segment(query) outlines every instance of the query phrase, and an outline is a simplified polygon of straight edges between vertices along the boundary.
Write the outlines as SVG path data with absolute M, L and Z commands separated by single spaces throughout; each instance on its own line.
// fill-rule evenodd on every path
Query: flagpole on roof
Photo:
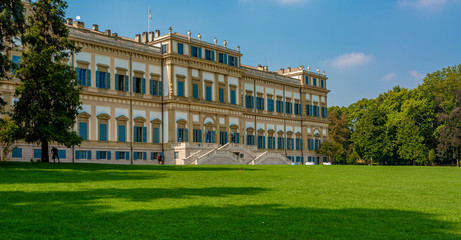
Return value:
M 150 28 L 150 4 L 148 4 L 148 29 L 147 34 L 149 34 Z

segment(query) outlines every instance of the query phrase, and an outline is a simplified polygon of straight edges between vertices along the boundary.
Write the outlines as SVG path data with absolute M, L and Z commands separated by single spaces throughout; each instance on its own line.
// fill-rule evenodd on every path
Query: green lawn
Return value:
M 461 239 L 461 169 L 445 167 L 380 167 L 358 166 L 145 166 L 77 164 L 0 163 L 0 239 Z

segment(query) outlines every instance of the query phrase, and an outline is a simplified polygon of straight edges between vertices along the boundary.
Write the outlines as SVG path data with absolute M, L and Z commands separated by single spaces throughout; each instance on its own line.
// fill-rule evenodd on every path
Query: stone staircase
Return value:
M 216 149 L 208 150 L 201 150 L 194 153 L 189 156 L 183 160 L 183 165 L 204 165 L 208 164 L 213 165 L 219 165 L 223 164 L 230 165 L 287 165 L 292 164 L 286 157 L 279 153 L 275 153 L 266 151 L 266 152 L 259 154 L 256 152 L 258 148 L 251 148 L 242 144 L 228 143 Z

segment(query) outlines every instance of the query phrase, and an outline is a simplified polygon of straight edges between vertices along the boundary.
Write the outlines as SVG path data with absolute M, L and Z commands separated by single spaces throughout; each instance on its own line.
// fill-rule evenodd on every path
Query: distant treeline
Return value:
M 458 164 L 461 157 L 461 63 L 460 65 L 446 68 L 427 75 L 420 86 L 414 89 L 408 89 L 397 86 L 390 90 L 381 94 L 375 99 L 363 99 L 347 107 L 340 107 L 334 106 L 329 108 L 329 141 L 323 144 L 319 152 L 330 156 L 330 161 L 339 164 L 358 164 L 371 163 L 383 165 L 437 165 Z

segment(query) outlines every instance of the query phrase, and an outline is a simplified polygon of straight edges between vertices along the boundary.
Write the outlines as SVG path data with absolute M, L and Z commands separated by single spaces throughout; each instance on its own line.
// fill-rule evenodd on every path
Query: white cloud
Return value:
M 417 80 L 421 80 L 425 78 L 424 77 L 427 75 L 422 73 L 421 73 L 415 70 L 410 71 L 408 72 L 411 77 Z
M 434 11 L 439 9 L 441 7 L 449 2 L 456 1 L 458 0 L 398 0 L 397 4 L 402 7 L 408 7 L 417 9 L 421 9 L 430 11 Z
M 363 65 L 370 62 L 374 60 L 376 58 L 372 55 L 367 55 L 363 53 L 352 52 L 352 53 L 345 54 L 338 56 L 334 59 L 333 59 L 332 63 L 334 66 L 343 68 L 346 67 L 353 67 Z
M 394 79 L 397 75 L 394 73 L 390 73 L 386 75 L 381 79 L 385 81 L 390 81 Z

